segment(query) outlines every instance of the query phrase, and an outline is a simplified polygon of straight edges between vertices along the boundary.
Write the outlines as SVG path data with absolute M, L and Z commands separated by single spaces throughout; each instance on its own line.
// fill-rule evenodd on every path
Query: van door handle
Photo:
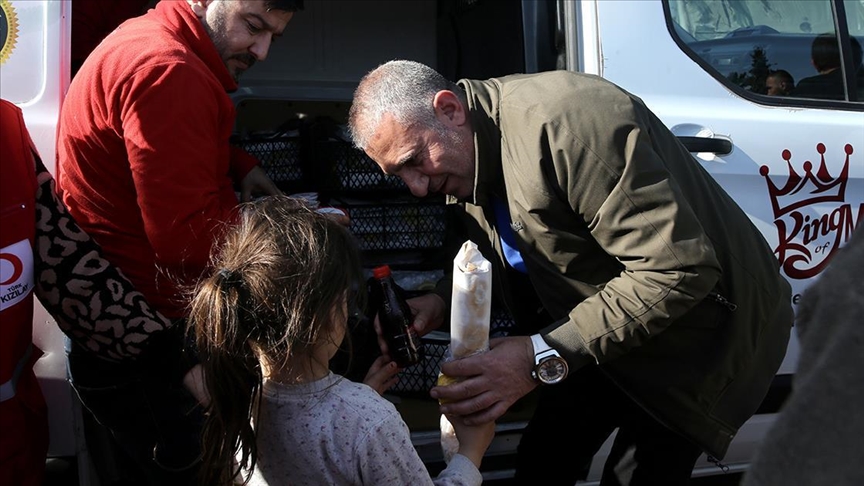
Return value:
M 730 140 L 719 138 L 712 138 L 689 136 L 679 136 L 677 137 L 688 150 L 690 153 L 699 153 L 710 152 L 719 155 L 729 155 L 732 151 L 733 145 Z

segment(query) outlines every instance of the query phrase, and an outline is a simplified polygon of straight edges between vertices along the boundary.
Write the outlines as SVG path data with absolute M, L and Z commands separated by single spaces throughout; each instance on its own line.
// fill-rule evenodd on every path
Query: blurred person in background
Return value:
M 771 70 L 766 79 L 767 96 L 789 96 L 794 89 L 795 86 L 793 77 L 788 71 L 782 70 Z
M 864 354 L 864 294 L 859 273 L 864 269 L 864 231 L 857 229 L 850 240 L 834 258 L 815 284 L 807 289 L 801 301 L 795 321 L 800 344 L 800 353 L 791 394 L 784 404 L 776 421 L 762 442 L 753 461 L 744 476 L 742 486 L 807 485 L 854 486 L 864 484 L 864 464 L 861 460 L 862 442 L 864 435 Z
M 842 100 L 846 100 L 844 73 L 841 67 L 841 52 L 836 34 L 830 33 L 817 35 L 811 46 L 811 63 L 819 74 L 801 79 L 793 92 L 793 96 L 807 98 Z M 862 57 L 862 48 L 858 40 L 854 37 L 850 37 L 852 61 L 856 71 L 857 89 L 861 88 L 864 81 L 864 73 L 861 69 Z M 855 91 L 856 86 L 850 88 Z

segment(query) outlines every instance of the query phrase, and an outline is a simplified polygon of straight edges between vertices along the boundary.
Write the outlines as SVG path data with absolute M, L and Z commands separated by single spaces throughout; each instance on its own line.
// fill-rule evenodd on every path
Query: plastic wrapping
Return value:
M 454 260 L 451 311 L 451 351 L 453 359 L 458 359 L 489 349 L 489 332 L 491 312 L 491 265 L 478 250 L 477 245 L 469 240 L 465 242 Z
M 491 312 L 491 294 L 492 284 L 491 265 L 478 250 L 477 245 L 469 240 L 465 242 L 454 260 L 451 308 L 451 339 L 450 348 L 445 360 L 462 358 L 488 350 Z M 446 416 L 442 415 L 440 420 L 441 436 L 441 444 L 445 462 L 449 462 L 458 451 L 459 445 L 453 428 Z M 438 384 L 445 384 L 453 380 L 441 375 Z

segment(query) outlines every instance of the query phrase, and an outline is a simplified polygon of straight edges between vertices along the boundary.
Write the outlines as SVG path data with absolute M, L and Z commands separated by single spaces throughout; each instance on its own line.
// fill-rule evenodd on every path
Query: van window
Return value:
M 667 21 L 673 36 L 682 48 L 707 71 L 727 85 L 746 96 L 753 94 L 781 98 L 784 105 L 806 100 L 822 100 L 864 102 L 864 71 L 862 67 L 862 45 L 864 41 L 864 0 L 819 0 L 799 1 L 777 0 L 666 0 Z M 753 96 L 756 101 L 769 102 L 769 98 Z

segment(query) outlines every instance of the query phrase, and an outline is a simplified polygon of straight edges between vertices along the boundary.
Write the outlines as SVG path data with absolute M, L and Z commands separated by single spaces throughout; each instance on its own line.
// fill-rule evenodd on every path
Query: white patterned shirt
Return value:
M 480 485 L 483 477 L 470 460 L 458 453 L 434 481 L 412 445 L 409 429 L 394 406 L 369 387 L 330 373 L 326 378 L 307 384 L 287 385 L 266 381 L 257 426 L 258 461 L 249 486 L 349 486 Z

